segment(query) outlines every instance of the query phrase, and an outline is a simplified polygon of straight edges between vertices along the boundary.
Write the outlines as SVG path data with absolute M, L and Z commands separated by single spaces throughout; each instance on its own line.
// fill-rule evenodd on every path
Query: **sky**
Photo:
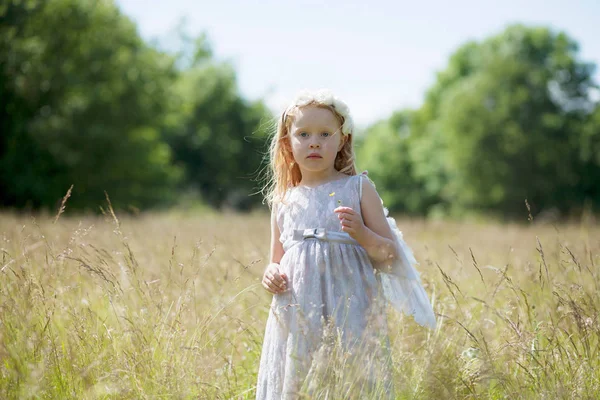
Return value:
M 599 65 L 595 75 L 596 82 L 600 82 L 600 1 L 512 0 L 495 1 L 477 0 L 431 1 L 361 1 L 265 0 L 256 2 L 227 0 L 116 0 L 122 11 L 136 22 L 143 39 L 165 41 L 183 21 L 191 35 L 206 32 L 217 60 L 230 62 L 235 68 L 241 95 L 250 100 L 263 99 L 274 112 L 280 113 L 299 90 L 329 88 L 347 103 L 357 124 L 365 126 L 387 117 L 396 109 L 420 107 L 428 88 L 434 84 L 437 72 L 444 70 L 451 54 L 469 40 L 481 40 L 502 32 L 507 25 L 521 23 L 531 26 L 547 26 L 566 33 L 580 44 L 579 59 Z

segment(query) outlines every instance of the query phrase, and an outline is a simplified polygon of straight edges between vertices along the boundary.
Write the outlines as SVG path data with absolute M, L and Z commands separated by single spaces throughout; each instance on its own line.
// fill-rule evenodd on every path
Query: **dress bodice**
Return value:
M 341 232 L 341 225 L 337 215 L 333 210 L 340 206 L 353 208 L 360 216 L 360 175 L 355 175 L 324 183 L 314 187 L 299 186 L 289 189 L 284 200 L 277 205 L 277 222 L 280 232 L 280 242 L 284 242 L 292 235 L 294 230 L 321 228 L 330 231 Z

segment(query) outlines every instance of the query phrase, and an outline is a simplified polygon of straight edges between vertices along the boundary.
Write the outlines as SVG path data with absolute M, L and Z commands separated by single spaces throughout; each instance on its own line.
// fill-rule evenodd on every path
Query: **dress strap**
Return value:
M 363 174 L 361 174 L 363 173 L 359 174 L 359 200 L 363 199 L 362 198 L 362 188 L 363 178 L 362 180 Z

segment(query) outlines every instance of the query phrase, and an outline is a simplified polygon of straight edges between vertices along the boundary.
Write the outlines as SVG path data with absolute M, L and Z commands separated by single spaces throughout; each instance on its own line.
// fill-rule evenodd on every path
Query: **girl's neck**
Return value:
M 302 178 L 299 185 L 308 186 L 314 186 L 339 179 L 344 174 L 337 171 L 333 166 L 330 170 L 318 171 L 301 171 Z

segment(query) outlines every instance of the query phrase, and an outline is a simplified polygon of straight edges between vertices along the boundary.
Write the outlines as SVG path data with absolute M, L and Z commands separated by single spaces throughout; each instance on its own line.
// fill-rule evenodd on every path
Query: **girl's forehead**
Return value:
M 340 122 L 331 110 L 326 108 L 311 106 L 298 108 L 295 112 L 292 125 L 296 127 L 322 126 L 335 127 L 340 127 Z

